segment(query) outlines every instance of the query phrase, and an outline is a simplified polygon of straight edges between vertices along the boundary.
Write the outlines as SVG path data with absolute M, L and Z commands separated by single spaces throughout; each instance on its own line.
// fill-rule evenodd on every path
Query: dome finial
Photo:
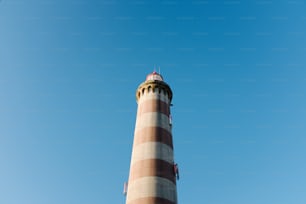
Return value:
M 156 73 L 156 64 L 154 64 L 153 74 L 154 73 Z

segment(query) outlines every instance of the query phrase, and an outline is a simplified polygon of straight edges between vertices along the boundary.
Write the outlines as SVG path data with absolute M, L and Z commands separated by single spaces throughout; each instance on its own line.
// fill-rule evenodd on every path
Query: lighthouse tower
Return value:
M 172 96 L 172 92 L 168 84 L 166 84 L 160 74 L 153 72 L 147 76 L 145 81 L 139 86 L 136 92 L 136 100 L 138 104 L 137 114 L 132 154 L 130 166 L 129 180 L 126 186 L 126 204 L 177 204 L 176 180 L 178 177 L 177 165 L 174 163 L 172 133 L 171 132 L 172 124 L 170 112 L 170 108 Z

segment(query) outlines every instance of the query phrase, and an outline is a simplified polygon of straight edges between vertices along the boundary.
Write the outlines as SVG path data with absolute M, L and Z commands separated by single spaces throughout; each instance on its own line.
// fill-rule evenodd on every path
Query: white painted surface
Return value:
M 177 203 L 176 187 L 175 184 L 168 180 L 160 177 L 142 177 L 129 184 L 129 187 L 127 197 L 127 202 L 137 199 L 141 198 L 150 197 L 158 197 L 170 200 L 171 201 Z
M 149 113 L 144 113 L 137 117 L 136 122 L 135 132 L 140 129 L 147 127 L 159 127 L 163 128 L 169 132 L 171 133 L 171 127 L 169 119 L 169 116 L 166 115 L 162 113 L 156 112 L 147 112 Z
M 171 164 L 174 162 L 173 155 L 173 151 L 168 145 L 158 142 L 147 142 L 135 146 L 133 149 L 131 163 L 132 166 L 135 162 L 142 160 L 149 159 L 158 159 L 163 160 Z
M 151 99 L 160 100 L 166 102 L 168 105 L 169 101 L 168 95 L 163 93 L 164 92 L 158 93 L 158 91 L 157 89 L 154 93 L 152 92 L 148 92 L 150 93 L 145 92 L 144 95 L 140 96 L 140 98 L 138 102 L 138 106 L 139 105 L 143 102 L 147 100 L 153 100 Z

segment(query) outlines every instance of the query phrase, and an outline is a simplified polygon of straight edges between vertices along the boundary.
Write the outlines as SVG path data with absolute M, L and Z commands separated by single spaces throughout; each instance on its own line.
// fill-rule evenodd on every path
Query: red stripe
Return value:
M 163 128 L 159 127 L 145 127 L 135 132 L 134 139 L 134 147 L 139 144 L 145 143 L 148 142 L 159 142 L 167 145 L 173 149 L 173 145 L 172 136 L 168 131 Z
M 170 111 L 169 105 L 165 102 L 157 99 L 152 99 L 150 100 L 146 100 L 138 105 L 137 116 L 137 117 L 144 113 L 153 112 L 158 112 L 163 113 L 169 117 Z
M 135 163 L 131 166 L 131 171 L 130 169 L 131 174 L 129 179 L 129 183 L 134 182 L 132 181 L 143 177 L 155 176 L 167 179 L 171 181 L 175 184 L 176 183 L 173 164 L 171 164 L 165 161 L 158 159 L 147 159 L 145 160 L 141 160 Z

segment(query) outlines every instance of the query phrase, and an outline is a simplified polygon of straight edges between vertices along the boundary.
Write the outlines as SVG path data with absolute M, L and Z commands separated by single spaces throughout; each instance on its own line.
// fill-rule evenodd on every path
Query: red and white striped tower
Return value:
M 170 112 L 170 107 L 172 96 L 172 92 L 169 86 L 163 80 L 162 76 L 155 71 L 147 76 L 146 81 L 139 86 L 136 92 L 136 98 L 138 105 L 133 147 L 130 167 L 130 171 L 127 192 L 126 204 L 177 204 L 176 179 L 176 167 L 174 163 L 173 148 L 171 129 L 172 128 Z

